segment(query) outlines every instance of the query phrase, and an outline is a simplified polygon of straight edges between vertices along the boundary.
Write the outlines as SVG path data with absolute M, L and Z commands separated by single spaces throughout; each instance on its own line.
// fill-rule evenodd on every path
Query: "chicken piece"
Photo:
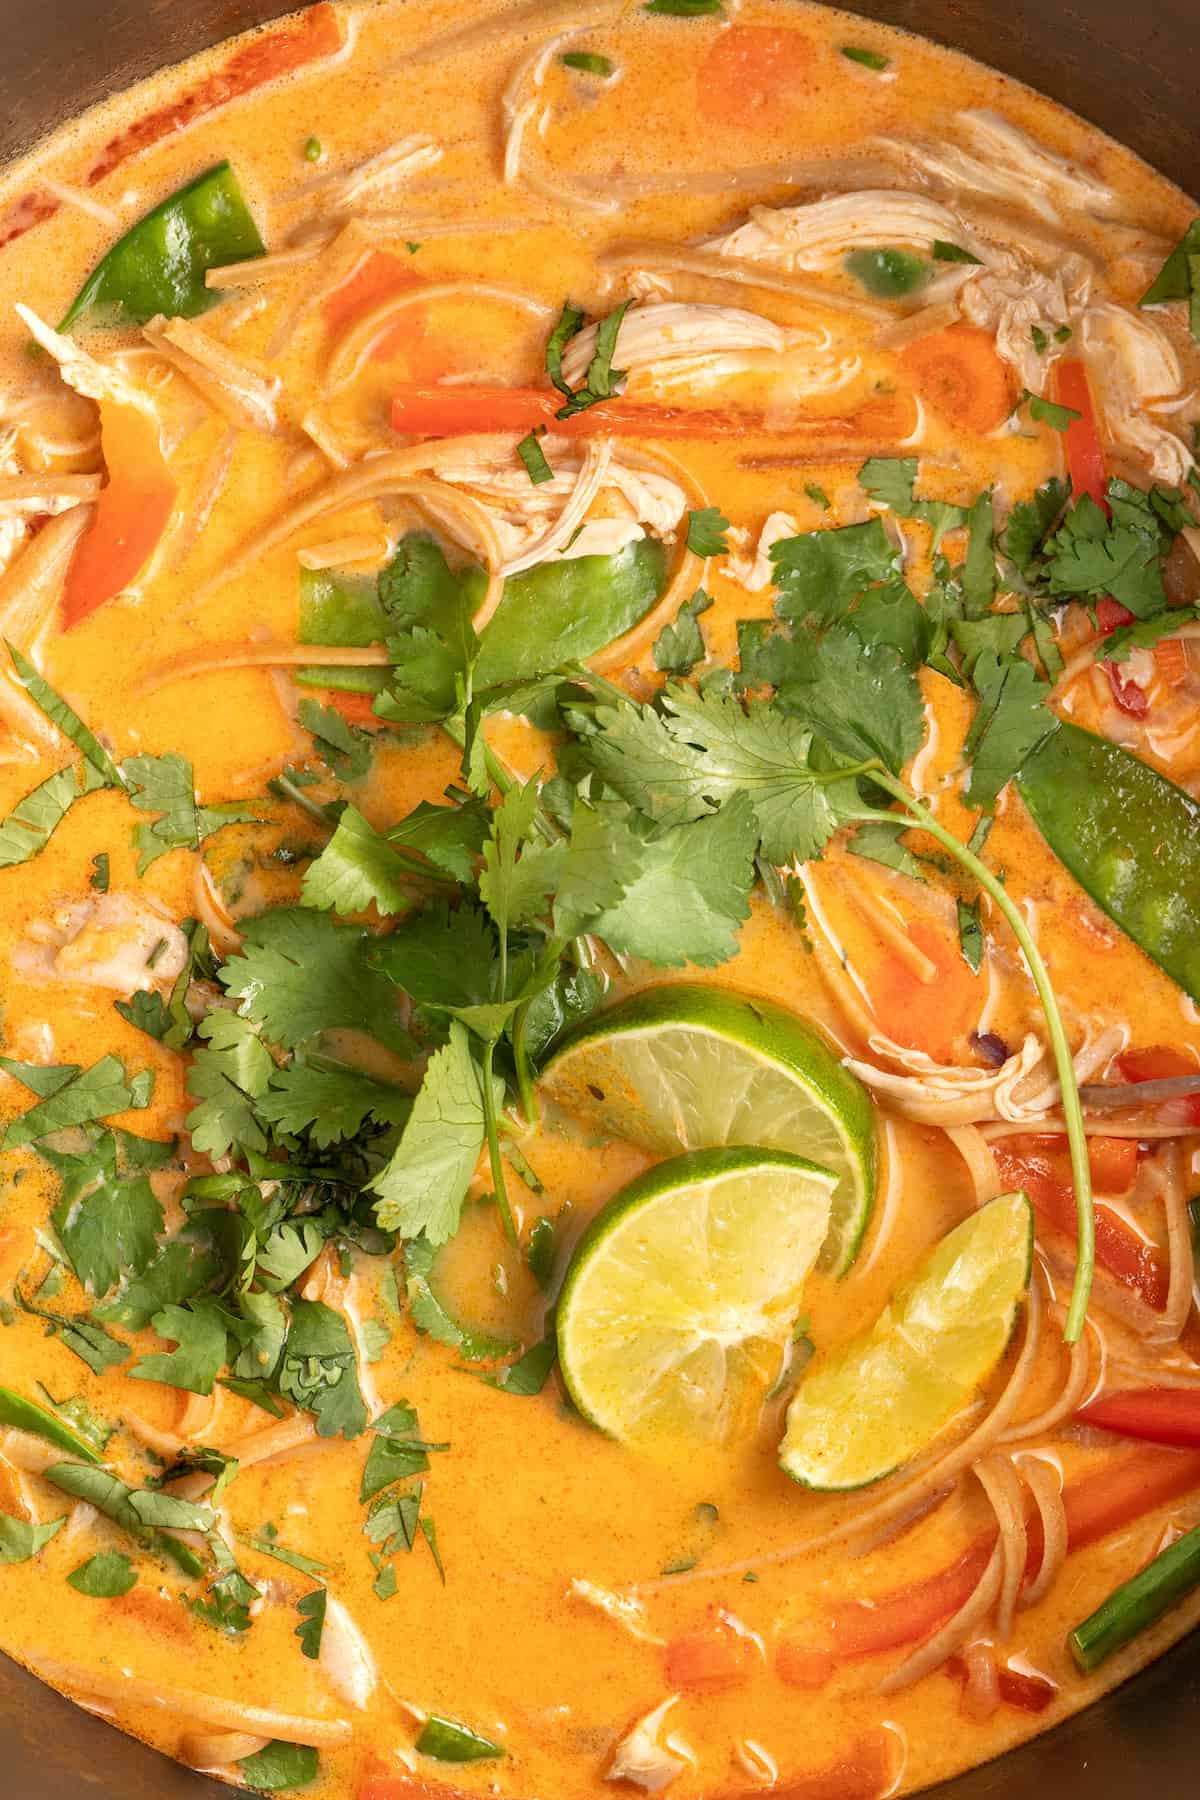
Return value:
M 28 940 L 14 955 L 14 966 L 21 974 L 79 986 L 107 990 L 126 997 L 139 990 L 168 991 L 187 963 L 187 940 L 178 926 L 165 915 L 124 893 L 112 892 L 61 908 L 52 919 L 31 926 Z

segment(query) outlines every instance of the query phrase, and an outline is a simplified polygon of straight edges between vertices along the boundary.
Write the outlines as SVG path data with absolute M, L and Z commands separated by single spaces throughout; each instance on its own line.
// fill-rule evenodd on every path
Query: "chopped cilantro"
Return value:
M 532 429 L 516 446 L 518 454 L 529 476 L 530 481 L 536 486 L 553 480 L 553 471 L 541 447 L 539 440 L 540 432 Z
M 595 75 L 603 79 L 610 79 L 615 72 L 615 65 L 611 59 L 599 53 L 583 51 L 570 51 L 563 54 L 560 59 L 564 66 L 583 73 Z
M 118 1551 L 104 1551 L 93 1555 L 69 1573 L 65 1579 L 77 1592 L 93 1598 L 117 1598 L 130 1591 L 137 1584 L 137 1574 L 127 1556 Z
M 957 264 L 980 265 L 981 259 L 963 247 L 945 240 L 935 239 L 932 248 L 933 260 Z
M 110 885 L 110 859 L 108 853 L 99 852 L 92 859 L 92 873 L 89 879 L 89 886 L 95 891 L 101 893 L 107 893 Z
M 845 268 L 872 296 L 886 300 L 901 298 L 920 290 L 931 279 L 932 271 L 928 263 L 906 250 L 892 247 L 848 252 L 844 259 Z
M 262 1749 L 240 1760 L 238 1766 L 248 1787 L 259 1792 L 273 1792 L 307 1786 L 316 1780 L 320 1770 L 319 1755 L 316 1748 L 273 1739 Z
M 876 72 L 881 72 L 889 68 L 890 58 L 881 52 L 864 47 L 852 45 L 841 45 L 840 52 L 845 58 Z
M 311 1661 L 319 1658 L 327 1604 L 327 1590 L 321 1585 L 300 1598 L 296 1606 L 300 1621 L 293 1634 L 300 1640 L 302 1654 Z
M 978 900 L 968 903 L 960 899 L 956 902 L 958 934 L 961 953 L 972 973 L 978 974 L 982 964 L 984 945 L 983 932 L 980 915 L 980 904 Z
M 697 589 L 690 599 L 682 603 L 674 621 L 664 626 L 653 646 L 654 665 L 660 672 L 678 675 L 686 675 L 706 657 L 706 647 L 699 619 L 713 604 L 711 597 L 702 589 Z
M 1042 423 L 1059 432 L 1065 432 L 1072 423 L 1080 419 L 1081 414 L 1076 410 L 1024 389 L 1018 401 L 1018 407 L 1027 404 L 1031 418 L 1038 423 Z
M 712 506 L 699 510 L 688 512 L 687 547 L 692 553 L 702 558 L 728 554 L 727 532 L 730 522 L 717 507 Z

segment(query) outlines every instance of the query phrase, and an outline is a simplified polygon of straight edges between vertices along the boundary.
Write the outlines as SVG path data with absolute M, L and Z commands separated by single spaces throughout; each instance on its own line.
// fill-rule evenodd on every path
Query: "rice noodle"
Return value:
M 556 517 L 518 555 L 504 562 L 501 572 L 506 576 L 521 572 L 537 564 L 565 545 L 584 520 L 602 486 L 612 458 L 612 439 L 597 437 L 586 442 L 575 484 L 565 504 Z M 488 621 L 484 618 L 475 625 L 477 631 Z
M 216 887 L 203 856 L 197 859 L 193 890 L 193 904 L 198 918 L 207 930 L 214 948 L 221 956 L 229 956 L 241 947 L 242 938 Z
M 1076 1412 L 1083 1400 L 1088 1387 L 1091 1364 L 1086 1332 L 1069 1347 L 1066 1378 L 1058 1396 L 1040 1412 L 1028 1419 L 1019 1422 L 1003 1433 L 998 1441 L 1005 1444 L 1027 1441 L 1032 1438 L 1044 1436 Z M 1086 1322 L 1092 1330 L 1096 1329 L 1091 1320 Z
M 0 637 L 27 653 L 58 602 L 75 547 L 96 514 L 94 506 L 82 503 L 48 521 L 0 578 Z M 18 683 L 7 665 L 0 674 L 0 718 L 13 734 L 33 745 L 51 747 L 60 740 L 56 729 Z M 0 760 L 12 760 L 7 750 L 0 753 Z
M 1002 1536 L 994 1548 L 985 1570 L 972 1594 L 959 1610 L 922 1646 L 908 1657 L 879 1684 L 878 1692 L 885 1695 L 899 1692 L 913 1685 L 927 1674 L 941 1666 L 975 1631 L 991 1611 L 1001 1591 L 1005 1568 L 1004 1542 Z
M 424 134 L 416 133 L 398 140 L 346 171 L 321 177 L 307 188 L 307 194 L 318 196 L 335 212 L 343 212 L 366 199 L 381 188 L 389 188 L 413 175 L 431 168 L 441 161 L 444 153 L 440 145 Z
M 971 1178 L 976 1206 L 981 1206 L 998 1194 L 1002 1187 L 995 1160 L 987 1141 L 976 1126 L 965 1125 L 946 1128 L 946 1135 L 959 1152 L 967 1166 Z
M 205 286 L 211 290 L 231 290 L 289 277 L 299 268 L 317 261 L 333 238 L 330 233 L 318 239 L 294 248 L 205 270 Z
M 942 331 L 954 323 L 960 317 L 958 304 L 943 302 L 922 308 L 890 324 L 878 334 L 875 340 L 876 347 L 882 350 L 897 350 L 924 337 Z
M 54 514 L 98 497 L 101 485 L 101 474 L 0 475 L 0 510 L 11 509 L 41 514 Z
M 588 21 L 577 19 L 537 42 L 529 53 L 517 64 L 501 96 L 501 111 L 504 128 L 502 166 L 502 177 L 506 186 L 514 186 L 521 178 L 534 193 L 597 213 L 607 214 L 616 211 L 619 203 L 610 195 L 597 193 L 546 173 L 531 160 L 523 165 L 523 148 L 531 126 L 538 135 L 543 135 L 551 113 L 541 96 L 545 75 L 555 52 L 572 39 Z
M 350 466 L 352 458 L 342 445 L 333 429 L 314 409 L 310 408 L 301 421 L 301 429 L 311 440 L 334 468 L 344 470 Z
M 43 174 L 39 178 L 39 186 L 61 203 L 98 221 L 110 232 L 118 231 L 120 226 L 120 216 L 118 212 L 76 187 Z
M 871 883 L 862 879 L 857 873 L 851 879 L 848 871 L 840 871 L 836 880 L 845 897 L 885 945 L 921 985 L 928 985 L 936 980 L 939 972 L 938 967 L 919 947 L 909 935 L 902 922 Z
M 72 1694 L 109 1702 L 140 1704 L 171 1713 L 181 1722 L 192 1721 L 225 1730 L 321 1748 L 333 1748 L 351 1741 L 352 1731 L 349 1721 L 334 1717 L 298 1716 L 221 1697 L 159 1681 L 146 1680 L 119 1668 L 90 1669 L 39 1656 L 25 1658 L 32 1671 L 45 1681 Z
M 1018 1596 L 1025 1574 L 1028 1544 L 1021 1484 L 1012 1463 L 1004 1455 L 992 1454 L 975 1465 L 974 1472 L 985 1491 L 996 1515 L 1004 1560 L 1003 1577 L 997 1607 L 997 1628 L 1001 1639 L 1006 1641 L 1011 1634 Z
M 417 286 L 389 294 L 352 323 L 335 345 L 329 361 L 325 382 L 325 392 L 331 395 L 340 391 L 354 378 L 375 345 L 393 326 L 398 316 L 414 307 L 454 297 L 469 298 L 473 303 L 488 300 L 525 311 L 542 320 L 548 320 L 553 316 L 554 308 L 520 290 L 478 281 L 454 280 Z
M 1084 1117 L 1084 1130 L 1087 1135 L 1151 1141 L 1164 1141 L 1197 1136 L 1195 1124 L 1166 1124 L 1150 1115 L 1149 1117 L 1117 1120 Z M 1066 1123 L 1060 1114 L 1049 1114 L 1036 1121 L 1036 1127 L 1018 1120 L 986 1120 L 978 1128 L 989 1142 L 1015 1135 L 1028 1135 L 1033 1128 L 1040 1135 L 1066 1135 Z
M 308 1413 L 297 1412 L 287 1418 L 227 1445 L 228 1452 L 236 1456 L 242 1469 L 249 1468 L 278 1456 L 287 1454 L 314 1442 L 317 1434 L 314 1422 Z
M 883 187 L 902 178 L 894 162 L 878 157 L 858 156 L 822 158 L 734 166 L 727 169 L 669 170 L 658 173 L 645 170 L 625 175 L 615 172 L 599 177 L 583 177 L 584 184 L 608 192 L 619 199 L 633 200 L 671 194 L 724 196 L 734 192 L 760 192 L 774 188 L 809 189 L 823 194 Z
M 533 4 L 510 9 L 504 8 L 473 24 L 452 30 L 407 50 L 397 68 L 405 69 L 445 57 L 491 46 L 530 29 L 544 28 L 548 32 L 572 31 L 619 17 L 623 9 L 621 0 L 565 0 L 551 6 L 535 0 Z
M 206 1732 L 186 1732 L 180 1740 L 177 1753 L 183 1762 L 199 1771 L 224 1770 L 263 1749 L 272 1740 L 242 1731 L 219 1730 Z
M 251 643 L 242 645 L 215 647 L 209 651 L 179 658 L 160 666 L 140 686 L 141 693 L 155 692 L 168 683 L 228 670 L 316 665 L 356 668 L 389 666 L 390 656 L 384 645 L 349 647 L 297 644 Z
M 1191 1225 L 1180 1148 L 1172 1142 L 1161 1152 L 1162 1196 L 1166 1224 L 1169 1267 L 1168 1294 L 1153 1341 L 1166 1345 L 1177 1342 L 1191 1310 L 1195 1283 L 1195 1262 L 1191 1234 Z
M 360 563 L 377 563 L 382 561 L 390 549 L 390 540 L 385 532 L 355 534 L 300 549 L 297 553 L 297 559 L 303 570 L 318 571 Z
M 1021 1474 L 1034 1499 L 1041 1521 L 1043 1537 L 1043 1553 L 1037 1574 L 1024 1590 L 1019 1603 L 1026 1608 L 1037 1603 L 1049 1589 L 1065 1562 L 1069 1547 L 1068 1527 L 1059 1474 L 1047 1461 L 1032 1456 L 1021 1459 Z
M 143 329 L 148 342 L 199 391 L 204 398 L 234 424 L 271 435 L 278 429 L 277 403 L 283 386 L 278 377 L 234 353 L 192 321 L 180 318 L 164 319 L 160 317 L 150 321 Z
M 740 262 L 703 248 L 676 247 L 651 240 L 607 249 L 597 259 L 597 267 L 690 274 L 720 282 L 731 283 L 784 294 L 826 312 L 839 313 L 882 322 L 895 317 L 888 308 L 853 295 L 836 292 L 812 280 L 745 262 Z
M 179 525 L 171 546 L 172 566 L 179 567 L 195 547 L 205 529 L 228 478 L 237 443 L 237 431 L 231 426 L 223 432 L 212 452 L 197 483 L 190 507 L 179 516 Z M 173 617 L 192 603 L 189 593 L 172 612 Z
M 679 1575 L 633 1584 L 632 1593 L 649 1593 L 689 1583 L 736 1575 L 781 1564 L 861 1533 L 867 1533 L 910 1513 L 919 1502 L 951 1482 L 991 1450 L 1008 1426 L 1029 1385 L 1040 1341 L 1043 1305 L 1040 1266 L 1036 1266 L 1029 1287 L 1023 1344 L 1004 1389 L 986 1416 L 956 1447 L 932 1460 L 916 1475 L 864 1510 L 844 1518 L 825 1531 L 787 1547 L 725 1566 L 704 1566 Z

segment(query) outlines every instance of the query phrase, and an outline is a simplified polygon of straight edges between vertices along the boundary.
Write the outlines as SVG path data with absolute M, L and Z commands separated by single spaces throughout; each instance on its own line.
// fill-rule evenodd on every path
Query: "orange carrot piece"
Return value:
M 1173 688 L 1181 684 L 1188 674 L 1189 666 L 1186 642 L 1178 638 L 1164 638 L 1154 645 L 1153 652 L 1156 674 L 1168 686 Z
M 802 32 L 784 27 L 734 25 L 720 34 L 700 63 L 697 73 L 697 100 L 701 115 L 715 122 L 741 127 L 774 124 L 781 110 L 795 108 L 809 84 L 813 60 L 813 44 Z
M 332 333 L 340 333 L 389 295 L 409 290 L 422 284 L 421 279 L 412 268 L 386 252 L 372 249 L 347 278 L 322 303 L 322 312 L 326 325 Z
M 748 1641 L 723 1620 L 716 1619 L 704 1627 L 674 1639 L 665 1648 L 663 1658 L 665 1680 L 668 1687 L 692 1693 L 717 1693 L 743 1685 L 750 1676 L 751 1650 Z
M 998 354 L 990 334 L 977 327 L 959 323 L 911 342 L 898 353 L 897 361 L 904 376 L 931 408 L 947 421 L 975 434 L 984 434 L 998 427 L 1012 410 L 1016 395 L 1010 373 Z
M 942 1062 L 953 1061 L 955 1041 L 969 1034 L 979 1013 L 982 977 L 974 975 L 963 958 L 957 942 L 933 920 L 913 919 L 907 926 L 907 936 L 935 965 L 937 972 L 934 980 L 924 983 L 915 972 L 889 953 L 867 982 L 873 1011 L 885 1033 L 911 1048 L 922 1051 Z
M 177 491 L 163 458 L 154 423 L 134 407 L 104 402 L 101 407 L 102 450 L 109 477 L 97 501 L 95 518 L 79 542 L 66 577 L 61 614 L 63 630 L 71 629 L 130 584 L 149 560 L 171 515 Z

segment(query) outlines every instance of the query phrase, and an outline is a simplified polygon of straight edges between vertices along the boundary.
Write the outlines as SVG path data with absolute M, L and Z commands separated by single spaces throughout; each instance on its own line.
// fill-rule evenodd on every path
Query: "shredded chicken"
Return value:
M 332 1592 L 327 1592 L 324 1628 L 321 1635 L 319 1662 L 334 1692 L 346 1703 L 360 1710 L 366 1709 L 376 1689 L 377 1677 L 373 1656 L 361 1631 L 345 1607 Z
M 1177 398 L 1183 386 L 1183 372 L 1178 355 L 1163 329 L 1153 320 L 1109 301 L 1090 306 L 1082 321 L 1081 345 L 1113 438 L 1145 462 L 1151 475 L 1173 485 L 1184 485 L 1196 461 L 1191 451 L 1175 433 L 1146 414 L 1146 409 Z
M 583 1578 L 572 1578 L 568 1592 L 574 1597 L 599 1610 L 634 1638 L 650 1644 L 661 1645 L 665 1640 L 648 1630 L 644 1606 L 630 1594 L 619 1594 Z
M 150 321 L 144 329 L 148 342 L 191 382 L 207 400 L 233 423 L 271 435 L 278 426 L 277 405 L 282 385 L 279 379 L 247 358 L 239 357 L 194 322 L 179 318 L 167 320 L 160 317 Z
M 126 997 L 138 990 L 168 990 L 183 969 L 187 958 L 187 941 L 182 931 L 168 917 L 124 893 L 112 892 L 61 908 L 51 919 L 34 923 L 29 929 L 29 940 L 14 954 L 14 966 L 25 976 L 111 991 Z
M 775 571 L 770 556 L 771 548 L 777 543 L 798 533 L 799 527 L 795 519 L 787 512 L 775 511 L 768 516 L 764 523 L 753 554 L 737 553 L 729 556 L 722 565 L 721 572 L 749 592 L 754 593 L 762 591 L 774 581 Z
M 57 363 L 61 379 L 78 394 L 93 401 L 110 400 L 120 404 L 135 406 L 144 411 L 151 411 L 146 394 L 111 364 L 102 362 L 90 355 L 72 338 L 55 331 L 25 304 L 17 303 L 14 309 L 36 342 Z
M 909 166 L 951 192 L 966 190 L 1000 200 L 1057 224 L 1061 208 L 1105 213 L 1115 205 L 1113 190 L 1037 143 L 1027 134 L 992 111 L 978 110 L 958 114 L 958 124 L 971 149 L 945 141 L 934 142 L 884 138 L 877 141 L 881 150 L 900 157 Z
M 612 365 L 627 375 L 673 360 L 750 350 L 767 350 L 780 355 L 787 349 L 791 334 L 782 327 L 756 313 L 733 307 L 663 301 L 631 307 L 620 324 Z M 582 384 L 595 349 L 598 325 L 592 324 L 571 340 L 563 353 L 562 374 L 572 388 Z
M 679 1777 L 695 1761 L 687 1747 L 676 1735 L 660 1741 L 659 1734 L 667 1714 L 678 1701 L 678 1695 L 673 1695 L 643 1717 L 617 1745 L 605 1777 L 608 1781 L 627 1781 L 651 1793 L 657 1793 Z
M 1052 275 L 1035 271 L 1018 255 L 1005 253 L 1000 267 L 977 274 L 963 286 L 958 299 L 961 312 L 971 322 L 993 334 L 999 354 L 1016 372 L 1024 388 L 1042 394 L 1049 370 L 1064 347 L 1053 336 L 1058 329 L 1071 326 L 1089 295 L 1092 270 L 1081 258 L 1066 257 Z M 1033 327 L 1041 327 L 1048 341 L 1044 350 L 1038 351 L 1033 339 Z
M 926 195 L 900 190 L 870 189 L 783 208 L 754 207 L 748 222 L 706 243 L 704 248 L 725 257 L 749 261 L 785 271 L 827 272 L 838 268 L 846 255 L 855 250 L 883 245 L 901 247 L 930 255 L 935 241 L 951 241 L 988 265 L 995 255 L 952 211 Z M 973 264 L 949 264 L 936 285 L 958 285 L 972 274 Z
M 946 1128 L 1000 1119 L 1032 1128 L 1044 1122 L 1059 1102 L 1060 1092 L 1050 1051 L 1031 1032 L 1018 1050 L 997 1069 L 940 1064 L 923 1052 L 910 1049 L 877 1032 L 867 1042 L 872 1055 L 897 1065 L 907 1072 L 899 1074 L 864 1059 L 846 1058 L 846 1063 L 873 1091 L 909 1119 Z M 1073 1060 L 1078 1082 L 1092 1080 L 1129 1042 L 1126 1026 L 1113 1026 L 1094 1031 L 1090 1026 Z

